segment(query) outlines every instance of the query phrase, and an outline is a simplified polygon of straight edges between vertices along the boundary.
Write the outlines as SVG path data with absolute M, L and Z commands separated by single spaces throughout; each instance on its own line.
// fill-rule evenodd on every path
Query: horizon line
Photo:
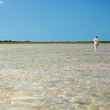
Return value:
M 39 41 L 25 40 L 0 40 L 0 43 L 34 43 L 32 44 L 37 43 L 35 44 L 40 43 L 91 43 L 94 41 L 90 40 L 49 40 Z M 110 40 L 100 40 L 101 43 L 110 43 Z

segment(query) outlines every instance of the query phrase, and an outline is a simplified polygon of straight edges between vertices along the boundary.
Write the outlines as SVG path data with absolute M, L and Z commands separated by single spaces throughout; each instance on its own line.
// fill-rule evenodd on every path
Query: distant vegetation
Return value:
M 56 44 L 61 43 L 65 43 L 69 44 L 74 43 L 92 43 L 92 41 L 21 41 L 7 40 L 0 40 L 0 44 L 6 44 L 4 43 L 8 44 L 6 43 L 11 44 L 17 44 L 15 43 L 19 44 L 20 43 L 33 44 L 46 43 L 55 43 Z M 99 41 L 102 43 L 110 43 L 110 41 Z

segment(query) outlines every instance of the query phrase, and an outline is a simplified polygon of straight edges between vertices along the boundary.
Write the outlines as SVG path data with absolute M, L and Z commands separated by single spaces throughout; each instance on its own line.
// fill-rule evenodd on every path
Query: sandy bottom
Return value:
M 103 44 L 99 47 L 97 52 L 95 53 L 93 49 L 91 44 L 0 44 L 0 110 L 110 110 L 110 44 Z

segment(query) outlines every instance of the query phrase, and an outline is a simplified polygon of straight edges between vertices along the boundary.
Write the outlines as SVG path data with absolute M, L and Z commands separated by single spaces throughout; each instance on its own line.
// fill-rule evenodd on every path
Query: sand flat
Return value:
M 110 108 L 110 44 L 101 44 L 96 53 L 95 53 L 91 44 L 0 44 L 0 110 L 109 110 Z

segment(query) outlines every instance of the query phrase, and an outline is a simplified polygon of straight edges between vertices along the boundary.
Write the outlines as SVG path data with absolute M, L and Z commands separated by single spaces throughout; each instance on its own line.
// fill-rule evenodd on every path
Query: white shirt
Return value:
M 99 41 L 98 38 L 94 38 L 93 40 L 94 42 L 98 42 Z

